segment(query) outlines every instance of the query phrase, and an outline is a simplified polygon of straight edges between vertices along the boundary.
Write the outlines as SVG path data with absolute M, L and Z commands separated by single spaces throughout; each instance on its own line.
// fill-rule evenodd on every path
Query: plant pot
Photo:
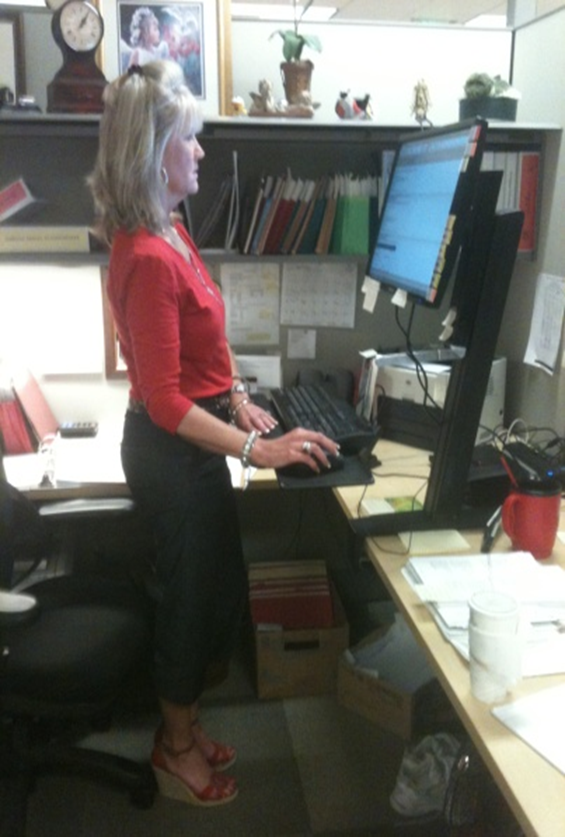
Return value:
M 293 62 L 283 62 L 280 66 L 286 101 L 290 104 L 304 104 L 303 94 L 310 91 L 311 80 L 314 64 L 309 60 L 302 60 Z
M 501 96 L 499 97 L 479 97 L 467 99 L 461 99 L 459 103 L 459 116 L 460 120 L 471 118 L 477 116 L 494 119 L 509 121 L 516 121 L 518 100 L 514 98 Z

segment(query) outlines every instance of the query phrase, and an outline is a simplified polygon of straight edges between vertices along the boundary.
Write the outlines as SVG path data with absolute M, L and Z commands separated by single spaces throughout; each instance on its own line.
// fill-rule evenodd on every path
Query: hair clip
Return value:
M 128 76 L 136 75 L 143 76 L 144 74 L 143 69 L 140 65 L 136 64 L 132 64 L 128 69 L 127 72 Z

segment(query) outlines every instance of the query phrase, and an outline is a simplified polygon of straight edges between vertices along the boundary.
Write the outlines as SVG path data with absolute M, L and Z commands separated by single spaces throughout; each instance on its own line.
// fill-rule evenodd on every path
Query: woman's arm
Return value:
M 277 468 L 296 463 L 305 463 L 315 471 L 321 471 L 330 466 L 326 454 L 337 455 L 339 447 L 331 439 L 320 433 L 300 428 L 294 430 L 275 439 L 270 439 L 255 430 L 240 429 L 232 424 L 226 424 L 197 405 L 194 405 L 181 420 L 177 432 L 181 437 L 209 451 L 241 458 L 250 435 L 254 433 L 254 442 L 249 453 L 248 460 L 254 466 L 264 468 Z M 304 442 L 310 442 L 309 452 L 304 451 Z

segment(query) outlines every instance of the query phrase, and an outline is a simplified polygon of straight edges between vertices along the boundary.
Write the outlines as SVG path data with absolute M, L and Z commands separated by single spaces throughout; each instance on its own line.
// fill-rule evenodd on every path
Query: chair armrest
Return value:
M 129 498 L 91 498 L 85 499 L 66 500 L 46 503 L 39 506 L 39 514 L 43 517 L 49 516 L 58 517 L 105 515 L 119 514 L 132 512 L 135 507 L 134 501 Z
M 12 627 L 23 622 L 31 621 L 37 613 L 39 606 L 37 600 L 31 595 L 0 590 L 0 628 Z

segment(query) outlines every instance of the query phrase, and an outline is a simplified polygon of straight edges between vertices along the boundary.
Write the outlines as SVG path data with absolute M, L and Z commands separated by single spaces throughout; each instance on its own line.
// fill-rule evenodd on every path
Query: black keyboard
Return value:
M 288 432 L 296 427 L 302 427 L 323 433 L 339 443 L 343 455 L 353 455 L 365 450 L 371 451 L 376 444 L 380 429 L 357 414 L 354 407 L 344 399 L 335 396 L 320 385 L 309 384 L 270 390 L 270 399 L 283 430 Z

